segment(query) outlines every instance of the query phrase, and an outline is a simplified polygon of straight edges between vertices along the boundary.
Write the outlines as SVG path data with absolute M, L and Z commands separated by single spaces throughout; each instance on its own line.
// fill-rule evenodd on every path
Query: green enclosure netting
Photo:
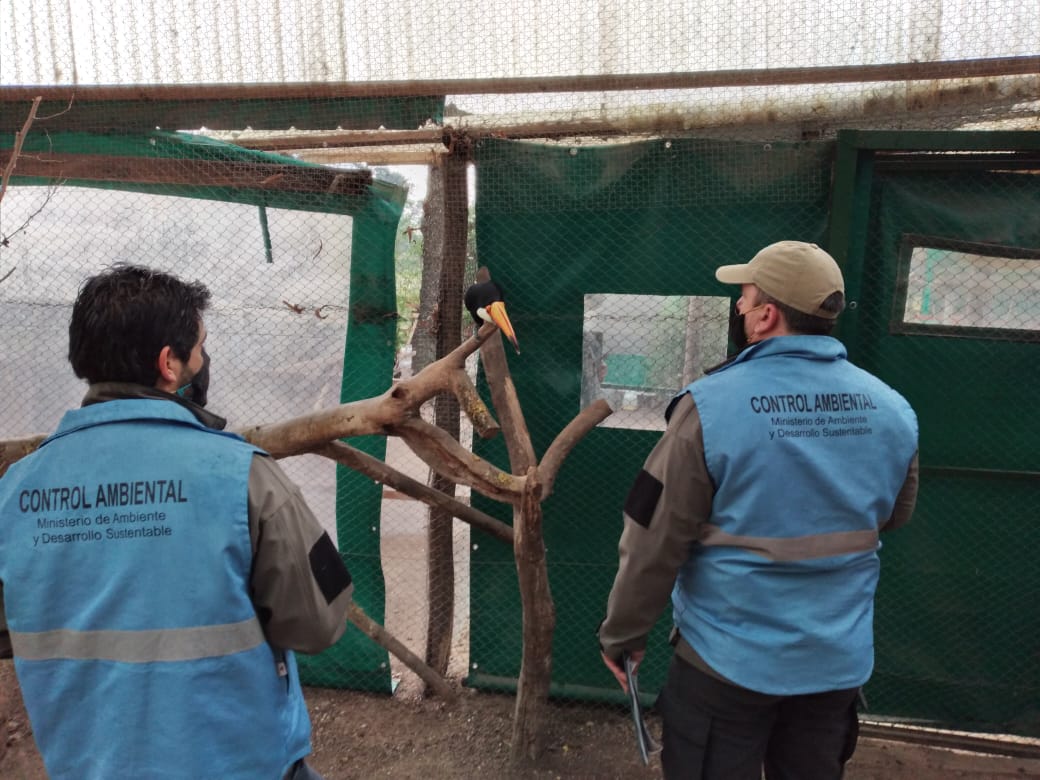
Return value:
M 713 279 L 717 265 L 748 260 L 761 246 L 793 235 L 825 244 L 832 210 L 833 143 L 757 144 L 671 140 L 619 147 L 555 149 L 490 140 L 478 148 L 477 236 L 479 253 L 505 288 L 524 351 L 508 358 L 538 454 L 592 398 L 606 398 L 616 411 L 573 451 L 544 509 L 545 540 L 558 621 L 553 646 L 553 690 L 562 697 L 618 699 L 621 693 L 599 660 L 595 634 L 614 577 L 623 498 L 663 426 L 663 407 L 679 388 L 725 356 L 731 290 Z M 854 212 L 868 221 L 866 244 L 853 277 L 846 268 L 851 308 L 838 326 L 853 359 L 904 393 L 921 415 L 921 502 L 911 526 L 885 537 L 876 621 L 877 669 L 866 689 L 871 715 L 963 728 L 1034 734 L 1040 733 L 1040 677 L 1034 659 L 1040 639 L 1040 615 L 1033 605 L 1040 575 L 1030 559 L 1040 536 L 1037 512 L 1039 425 L 1027 411 L 1040 372 L 1035 361 L 1040 322 L 1040 191 L 1035 173 L 1017 171 L 942 171 L 930 164 L 878 165 L 870 195 Z M 471 554 L 471 685 L 513 688 L 519 671 L 521 618 L 511 549 L 484 538 Z M 651 702 L 667 671 L 670 614 L 663 615 L 641 668 L 642 688 Z M 478 442 L 474 449 L 500 463 L 507 457 L 500 442 Z M 930 247 L 920 269 L 914 246 Z M 477 505 L 494 513 L 493 502 L 478 498 Z
M 793 237 L 827 246 L 845 267 L 850 303 L 837 332 L 856 361 L 905 393 L 921 417 L 922 498 L 912 525 L 885 539 L 877 616 L 877 669 L 866 691 L 871 715 L 918 723 L 1040 736 L 1038 570 L 1028 558 L 1040 535 L 1040 423 L 1031 410 L 1040 319 L 1040 80 L 1040 17 L 1017 0 L 885 0 L 875 4 L 706 0 L 381 2 L 194 0 L 188 11 L 147 0 L 0 0 L 0 302 L 5 319 L 0 354 L 0 438 L 48 432 L 84 392 L 65 359 L 69 307 L 83 278 L 114 261 L 145 263 L 205 282 L 214 293 L 207 346 L 215 361 L 210 405 L 236 428 L 283 420 L 382 392 L 419 370 L 478 264 L 503 284 L 523 352 L 506 354 L 538 456 L 578 411 L 600 397 L 615 411 L 568 456 L 543 510 L 556 614 L 552 695 L 619 704 L 619 692 L 600 660 L 594 633 L 614 574 L 624 494 L 663 428 L 663 408 L 676 391 L 725 356 L 732 291 L 713 279 L 716 265 L 745 261 L 769 241 Z M 520 663 L 520 604 L 512 551 L 456 519 L 445 560 L 436 558 L 426 505 L 313 454 L 281 462 L 335 539 L 354 576 L 359 605 L 414 653 L 425 658 L 430 625 L 451 627 L 447 677 L 480 688 L 512 690 Z M 308 683 L 415 695 L 423 686 L 405 665 L 352 628 L 335 648 L 300 665 Z M 350 441 L 424 483 L 430 472 L 398 438 Z M 664 677 L 668 614 L 655 628 L 642 682 L 648 704 Z M 477 442 L 463 420 L 461 442 L 508 470 L 503 442 Z M 430 601 L 430 572 L 437 569 L 455 583 L 450 603 Z M 511 510 L 458 487 L 457 496 L 508 522 Z M 465 253 L 465 278 L 440 278 L 452 255 Z
M 761 246 L 791 235 L 822 242 L 826 227 L 831 144 L 748 144 L 674 139 L 620 147 L 544 149 L 530 145 L 487 142 L 478 149 L 477 237 L 480 256 L 505 288 L 524 353 L 510 356 L 510 366 L 538 455 L 584 404 L 604 397 L 615 411 L 571 453 L 544 508 L 547 553 L 558 622 L 554 643 L 554 683 L 561 694 L 620 699 L 620 691 L 599 659 L 596 633 L 615 572 L 624 498 L 645 457 L 663 432 L 665 407 L 680 387 L 726 357 L 731 290 L 714 279 L 717 265 L 749 259 Z M 518 672 L 520 616 L 510 551 L 487 540 L 472 554 L 472 684 L 508 684 Z M 641 687 L 648 695 L 661 685 L 670 654 L 667 639 L 671 620 L 662 619 L 650 640 L 651 651 L 641 668 Z M 495 442 L 478 446 L 500 461 L 503 449 Z
M 767 144 L 675 139 L 605 147 L 565 147 L 487 140 L 476 149 L 478 252 L 505 288 L 524 351 L 508 358 L 538 454 L 589 401 L 605 397 L 616 412 L 571 454 L 545 507 L 545 534 L 558 621 L 554 644 L 554 695 L 610 701 L 620 698 L 597 655 L 594 635 L 614 573 L 621 506 L 628 485 L 663 428 L 663 407 L 678 388 L 725 355 L 731 291 L 713 280 L 716 265 L 750 257 L 758 247 L 791 234 L 825 243 L 832 214 L 833 142 Z M 907 394 L 921 418 L 922 482 L 920 505 L 912 525 L 885 540 L 877 622 L 877 670 L 867 690 L 873 715 L 975 729 L 1036 734 L 1037 671 L 1030 659 L 1040 631 L 1031 601 L 1038 584 L 1029 557 L 1036 540 L 1037 420 L 1021 414 L 1035 385 L 1040 194 L 1034 174 L 1011 170 L 963 171 L 879 162 L 862 200 L 850 205 L 867 239 L 858 257 L 846 262 L 851 306 L 839 330 L 855 360 Z M 115 260 L 145 262 L 207 281 L 217 300 L 211 319 L 215 406 L 237 426 L 274 420 L 385 391 L 394 366 L 395 316 L 393 252 L 404 191 L 383 183 L 364 183 L 352 195 L 236 188 L 17 178 L 2 207 L 11 275 L 0 289 L 8 319 L 3 374 L 7 379 L 32 377 L 34 393 L 5 392 L 7 435 L 48 430 L 82 390 L 63 361 L 68 307 L 83 276 Z M 512 550 L 475 531 L 459 562 L 468 685 L 513 688 L 520 660 L 520 612 Z M 334 516 L 337 539 L 358 584 L 358 601 L 375 620 L 387 621 L 380 548 L 406 549 L 421 539 L 394 526 L 382 533 L 380 519 L 394 507 L 368 479 L 302 455 L 285 463 L 327 521 Z M 30 136 L 23 148 L 27 154 L 100 154 L 205 165 L 278 166 L 320 173 L 317 167 L 180 134 L 157 132 L 142 137 Z M 314 684 L 391 690 L 395 681 L 386 652 L 352 629 L 334 649 L 303 663 L 305 678 Z M 649 701 L 664 677 L 667 614 L 653 634 L 643 682 Z M 506 463 L 502 442 L 474 444 L 491 462 Z M 504 506 L 477 497 L 475 505 L 508 520 Z M 387 453 L 382 437 L 359 444 L 380 458 Z

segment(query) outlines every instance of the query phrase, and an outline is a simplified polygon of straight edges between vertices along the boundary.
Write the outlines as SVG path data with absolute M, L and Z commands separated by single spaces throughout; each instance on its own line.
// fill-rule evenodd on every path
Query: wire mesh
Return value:
M 793 237 L 838 246 L 854 297 L 839 334 L 856 360 L 908 395 L 922 419 L 923 500 L 915 523 L 884 548 L 874 700 L 880 714 L 901 719 L 1040 735 L 1032 568 L 1021 552 L 1036 542 L 1037 424 L 1014 413 L 1031 402 L 1016 389 L 1035 385 L 1039 238 L 1035 131 L 1040 130 L 1040 14 L 1013 0 L 931 0 L 919 3 L 673 2 L 294 2 L 196 0 L 180 16 L 151 1 L 0 0 L 0 298 L 4 319 L 0 437 L 48 432 L 84 392 L 65 360 L 69 306 L 86 275 L 125 259 L 205 281 L 214 293 L 207 346 L 214 364 L 210 406 L 237 427 L 285 419 L 384 391 L 432 360 L 442 311 L 461 309 L 461 290 L 482 264 L 503 284 L 522 350 L 508 360 L 538 455 L 579 410 L 601 397 L 615 410 L 570 456 L 545 507 L 549 567 L 558 618 L 553 650 L 555 695 L 617 701 L 593 637 L 612 579 L 624 492 L 663 427 L 662 410 L 677 391 L 727 354 L 731 293 L 712 279 L 715 265 L 743 261 L 770 241 Z M 359 602 L 417 655 L 428 657 L 431 623 L 449 635 L 448 676 L 478 687 L 511 688 L 519 667 L 521 614 L 513 556 L 506 546 L 456 520 L 437 559 L 426 505 L 310 454 L 283 461 L 358 576 Z M 885 159 L 843 181 L 840 131 L 1016 131 L 1003 147 L 987 142 L 988 160 Z M 419 693 L 422 684 L 400 661 L 353 633 L 340 648 L 302 666 L 315 684 Z M 399 440 L 370 444 L 387 463 L 426 483 L 430 471 Z M 476 442 L 463 420 L 460 441 L 508 471 L 502 442 Z M 431 615 L 428 598 L 433 569 L 452 583 L 453 598 Z M 434 282 L 447 253 L 465 252 L 465 278 Z M 644 692 L 660 684 L 666 652 L 647 659 Z M 468 165 L 468 180 L 443 187 L 448 157 Z M 512 508 L 474 495 L 474 505 L 508 523 Z M 395 301 L 372 308 L 367 296 L 390 291 Z M 664 649 L 665 615 L 649 641 Z M 464 249 L 437 231 L 467 234 Z

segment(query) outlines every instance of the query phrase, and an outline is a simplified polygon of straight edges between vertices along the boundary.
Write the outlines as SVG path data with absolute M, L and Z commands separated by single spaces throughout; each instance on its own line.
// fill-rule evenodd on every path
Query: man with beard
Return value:
M 16 670 L 38 747 L 50 778 L 316 778 L 303 759 L 310 751 L 310 725 L 293 652 L 317 653 L 341 637 L 352 592 L 351 577 L 331 540 L 273 457 L 223 429 L 226 421 L 203 408 L 208 372 L 203 315 L 211 295 L 204 285 L 140 266 L 118 265 L 88 279 L 79 290 L 70 319 L 69 359 L 75 374 L 90 384 L 81 408 L 66 412 L 57 430 L 35 452 L 13 464 L 0 483 L 0 573 Z

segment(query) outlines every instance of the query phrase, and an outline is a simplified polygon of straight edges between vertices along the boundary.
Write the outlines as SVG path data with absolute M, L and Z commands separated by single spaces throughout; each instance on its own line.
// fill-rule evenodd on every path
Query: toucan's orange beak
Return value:
M 501 301 L 496 301 L 487 305 L 485 309 L 493 322 L 509 340 L 513 345 L 518 355 L 520 352 L 515 332 L 507 314 L 505 304 Z

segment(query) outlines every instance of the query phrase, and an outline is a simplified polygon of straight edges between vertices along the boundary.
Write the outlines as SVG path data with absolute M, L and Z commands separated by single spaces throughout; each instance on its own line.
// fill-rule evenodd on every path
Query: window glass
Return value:
M 1040 331 L 1040 253 L 1028 250 L 918 238 L 904 243 L 903 260 L 905 279 L 905 293 L 900 330 L 947 329 L 972 329 L 974 336 L 998 335 L 999 331 Z
M 614 411 L 601 426 L 663 431 L 665 426 L 664 413 L 669 401 L 687 384 L 703 374 L 704 370 L 726 359 L 730 299 L 716 296 L 661 296 L 622 294 L 586 294 L 584 298 L 584 325 L 582 367 L 581 409 L 597 399 L 605 399 Z

